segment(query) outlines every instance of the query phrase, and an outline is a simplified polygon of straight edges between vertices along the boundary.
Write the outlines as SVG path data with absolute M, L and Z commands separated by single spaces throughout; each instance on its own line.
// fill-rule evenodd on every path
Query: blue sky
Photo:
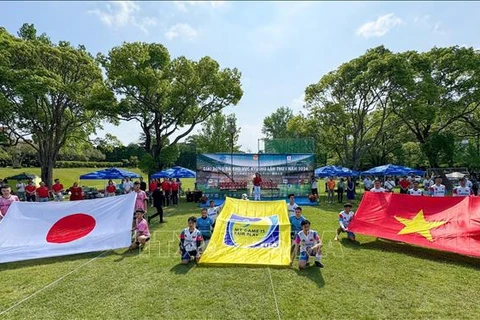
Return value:
M 480 3 L 470 2 L 253 2 L 207 1 L 142 2 L 119 1 L 115 2 L 0 2 L 0 24 L 13 34 L 25 22 L 34 23 L 39 32 L 46 32 L 53 41 L 67 40 L 74 44 L 84 44 L 93 55 L 98 52 L 107 53 L 109 49 L 126 41 L 160 42 L 168 48 L 172 57 L 183 55 L 196 60 L 203 56 L 208 55 L 217 60 L 222 67 L 237 67 L 242 73 L 244 95 L 238 106 L 227 108 L 226 113 L 235 112 L 241 126 L 240 143 L 245 151 L 257 152 L 257 139 L 262 137 L 261 130 L 263 118 L 281 106 L 290 106 L 296 113 L 302 110 L 304 89 L 341 64 L 364 53 L 368 49 L 382 44 L 394 51 L 416 50 L 425 51 L 435 46 L 459 45 L 480 48 L 480 40 L 478 36 Z M 107 124 L 99 137 L 110 131 L 126 144 L 137 141 L 140 131 L 139 125 L 134 121 L 115 127 Z

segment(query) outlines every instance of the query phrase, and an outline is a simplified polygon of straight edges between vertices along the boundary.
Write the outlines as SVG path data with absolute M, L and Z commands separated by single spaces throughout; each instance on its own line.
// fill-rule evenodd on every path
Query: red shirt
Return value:
M 113 185 L 108 185 L 106 188 L 107 193 L 115 193 L 116 191 L 116 187 Z
M 71 194 L 70 199 L 71 201 L 78 200 L 83 200 L 83 194 L 82 196 L 83 191 L 81 187 L 71 187 L 70 190 Z
M 259 177 L 255 177 L 253 180 L 254 187 L 255 186 L 260 186 L 262 182 L 262 179 Z
M 49 196 L 49 190 L 46 186 L 42 186 L 40 187 L 36 190 L 39 197 L 41 198 L 45 198 Z
M 149 184 L 149 191 L 152 192 L 157 189 L 158 184 L 156 183 L 158 182 L 153 182 Z
M 64 189 L 63 185 L 59 183 L 60 184 L 55 184 L 52 186 L 52 190 L 56 193 L 58 193 L 60 190 Z
M 163 181 L 161 185 L 163 190 L 166 191 L 170 191 L 171 187 L 170 189 L 170 183 L 167 181 Z
M 27 185 L 25 188 L 25 189 L 28 193 L 33 194 L 35 192 L 36 188 L 36 186 L 32 184 L 33 185 Z
M 399 180 L 399 184 L 403 189 L 407 189 L 409 187 L 410 183 L 408 180 L 401 180 L 400 182 Z
M 179 189 L 179 184 L 176 182 L 172 182 L 171 186 L 171 190 L 174 191 L 178 191 Z

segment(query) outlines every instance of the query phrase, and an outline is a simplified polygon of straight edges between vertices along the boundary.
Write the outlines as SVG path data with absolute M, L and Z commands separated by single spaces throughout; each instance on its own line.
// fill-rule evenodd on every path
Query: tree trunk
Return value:
M 52 185 L 53 179 L 53 161 L 44 161 L 46 162 L 41 162 L 41 178 L 44 183 L 49 187 L 53 186 Z

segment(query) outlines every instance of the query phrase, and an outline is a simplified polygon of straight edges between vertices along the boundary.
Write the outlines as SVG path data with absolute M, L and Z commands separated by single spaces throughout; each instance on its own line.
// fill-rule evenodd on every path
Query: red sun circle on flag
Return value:
M 89 234 L 95 227 L 96 223 L 95 219 L 91 216 L 87 214 L 81 213 L 76 213 L 63 217 L 55 222 L 48 232 L 46 237 L 46 241 L 50 243 L 66 243 L 77 240 Z

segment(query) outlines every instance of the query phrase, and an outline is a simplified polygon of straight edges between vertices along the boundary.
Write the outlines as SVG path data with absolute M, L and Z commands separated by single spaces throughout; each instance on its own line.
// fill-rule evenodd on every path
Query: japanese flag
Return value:
M 0 263 L 81 253 L 121 248 L 129 246 L 131 241 L 131 231 L 136 192 L 125 195 L 100 199 L 65 202 L 48 202 L 44 203 L 28 202 L 14 202 L 10 207 L 6 216 L 0 223 Z

